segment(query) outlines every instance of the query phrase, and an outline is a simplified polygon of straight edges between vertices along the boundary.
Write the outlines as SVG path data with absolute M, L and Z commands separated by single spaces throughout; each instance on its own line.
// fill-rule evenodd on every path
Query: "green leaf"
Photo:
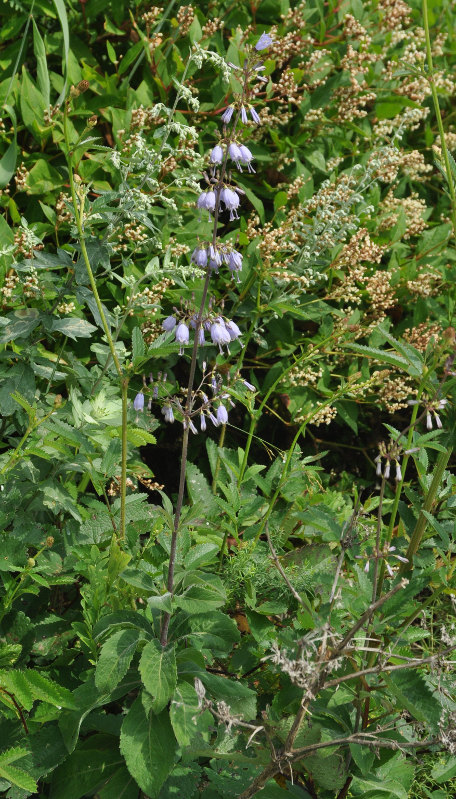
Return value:
M 388 352 L 377 348 L 356 344 L 346 344 L 347 348 L 352 350 L 367 358 L 373 358 L 378 360 L 382 363 L 387 363 L 409 372 L 409 365 L 406 359 L 401 357 L 394 353 Z
M 45 48 L 44 42 L 38 29 L 34 19 L 33 20 L 33 30 L 34 52 L 37 64 L 37 83 L 44 100 L 46 108 L 50 106 L 50 82 L 47 64 Z
M 61 92 L 57 101 L 57 105 L 61 104 L 65 98 L 66 92 L 68 69 L 69 43 L 69 29 L 65 3 L 61 0 L 53 0 L 59 19 L 62 30 L 64 47 L 63 49 L 65 81 Z
M 439 784 L 447 781 L 453 778 L 456 774 L 456 756 L 447 756 L 444 762 L 438 762 L 433 768 L 431 774 L 432 779 L 439 783 Z
M 63 186 L 64 181 L 61 175 L 53 166 L 43 159 L 39 159 L 34 165 L 28 174 L 27 181 L 28 192 L 33 195 L 43 195 L 56 190 Z
M 18 152 L 17 143 L 17 121 L 15 112 L 13 108 L 7 104 L 2 106 L 11 118 L 13 123 L 13 138 L 6 151 L 0 160 L 0 188 L 4 188 L 9 182 L 16 170 L 17 152 Z M 4 226 L 8 227 L 2 216 L 3 227 Z
M 193 686 L 186 682 L 182 682 L 177 686 L 172 699 L 170 710 L 170 717 L 175 735 L 180 746 L 188 746 L 198 731 L 198 715 L 200 711 L 198 697 Z
M 150 712 L 146 715 L 141 696 L 138 696 L 130 708 L 122 724 L 120 740 L 120 749 L 125 759 L 129 771 L 143 791 L 152 799 L 156 799 L 161 788 L 173 767 L 177 742 L 170 721 L 168 712 L 164 710 L 158 716 Z
M 102 692 L 111 692 L 126 674 L 130 665 L 140 639 L 144 635 L 136 628 L 128 628 L 116 632 L 106 641 L 101 650 L 95 673 L 95 684 L 98 690 Z
M 229 679 L 207 672 L 201 672 L 199 676 L 204 685 L 208 691 L 216 701 L 225 701 L 230 707 L 233 713 L 247 719 L 255 718 L 256 714 L 256 693 L 239 680 Z
M 58 684 L 43 674 L 35 670 L 29 669 L 22 671 L 4 671 L 0 672 L 0 686 L 14 694 L 17 700 L 26 710 L 30 710 L 35 700 L 41 700 L 59 708 L 72 708 L 76 707 L 75 701 L 71 692 L 66 688 Z
M 138 359 L 143 357 L 145 354 L 145 346 L 141 330 L 139 327 L 134 327 L 132 334 L 132 349 L 133 363 Z
M 146 644 L 142 653 L 139 665 L 139 669 L 144 686 L 154 699 L 151 706 L 154 713 L 158 714 L 165 708 L 172 696 L 177 682 L 177 671 L 174 647 L 163 648 L 157 640 L 153 640 Z
M 61 332 L 66 336 L 75 340 L 78 338 L 91 338 L 92 334 L 97 328 L 86 320 L 76 317 L 68 317 L 63 319 L 57 319 L 52 322 L 51 330 Z
M 12 784 L 25 791 L 35 794 L 37 791 L 37 786 L 36 781 L 23 770 L 3 762 L 0 754 L 0 776 Z
M 119 752 L 117 736 L 96 734 L 92 736 L 82 743 L 78 747 L 57 769 L 53 775 L 50 794 L 50 799 L 80 799 L 87 796 L 92 796 L 97 789 L 103 786 L 119 772 L 123 773 L 123 782 L 128 784 L 128 777 Z M 122 793 L 111 793 L 112 798 L 123 796 Z
M 391 674 L 382 675 L 388 687 L 397 700 L 402 708 L 406 708 L 411 715 L 417 720 L 430 725 L 437 730 L 442 711 L 441 705 L 433 695 L 421 674 L 415 669 L 405 669 Z
M 188 621 L 191 632 L 189 638 L 193 645 L 199 649 L 208 649 L 215 657 L 223 657 L 228 656 L 232 649 L 234 644 L 240 642 L 240 634 L 235 621 L 225 614 L 220 611 L 209 612 L 192 615 Z

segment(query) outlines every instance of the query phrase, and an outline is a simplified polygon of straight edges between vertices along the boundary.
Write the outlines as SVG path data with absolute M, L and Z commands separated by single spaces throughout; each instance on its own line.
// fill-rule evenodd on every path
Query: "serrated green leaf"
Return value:
M 57 683 L 35 670 L 28 669 L 23 671 L 18 670 L 14 671 L 0 672 L 0 685 L 15 695 L 16 699 L 25 709 L 30 710 L 34 701 L 41 700 L 59 708 L 73 708 L 76 706 L 71 692 L 66 688 L 57 684 Z
M 144 446 L 147 444 L 155 444 L 156 440 L 155 436 L 147 431 L 140 428 L 130 428 L 129 426 L 127 433 L 127 438 L 130 443 L 137 447 Z
M 28 792 L 35 793 L 37 792 L 37 786 L 36 781 L 21 769 L 8 765 L 3 765 L 0 761 L 0 776 L 7 780 L 14 785 L 23 790 Z
M 143 791 L 152 799 L 156 799 L 161 788 L 173 767 L 177 742 L 172 728 L 167 710 L 162 711 L 158 716 L 150 712 L 146 715 L 141 696 L 138 696 L 130 708 L 122 724 L 120 740 L 120 749 L 125 759 L 129 771 Z
M 95 673 L 95 684 L 98 690 L 102 692 L 110 692 L 115 688 L 127 672 L 142 634 L 137 628 L 129 628 L 115 632 L 105 643 L 101 650 Z
M 156 639 L 147 643 L 143 650 L 139 665 L 139 669 L 144 686 L 154 699 L 151 706 L 154 713 L 159 714 L 170 700 L 175 688 L 177 680 L 177 671 L 174 647 L 163 648 Z

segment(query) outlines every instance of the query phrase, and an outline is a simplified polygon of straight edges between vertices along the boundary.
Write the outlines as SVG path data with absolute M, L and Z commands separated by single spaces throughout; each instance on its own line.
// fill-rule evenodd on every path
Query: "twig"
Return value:
M 269 526 L 267 521 L 264 530 L 274 563 L 277 569 L 281 575 L 289 589 L 294 597 L 302 606 L 307 607 L 305 603 L 288 578 L 280 562 L 271 540 L 269 532 Z

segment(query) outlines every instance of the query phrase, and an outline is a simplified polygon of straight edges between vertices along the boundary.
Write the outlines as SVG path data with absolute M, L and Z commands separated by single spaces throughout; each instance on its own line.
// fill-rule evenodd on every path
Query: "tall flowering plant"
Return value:
M 222 242 L 219 230 L 219 217 L 229 211 L 229 221 L 238 220 L 238 210 L 243 190 L 237 185 L 231 169 L 232 163 L 241 172 L 243 166 L 253 171 L 253 154 L 243 139 L 248 120 L 248 113 L 255 124 L 261 124 L 258 112 L 250 102 L 252 83 L 266 81 L 262 74 L 265 68 L 259 53 L 272 45 L 272 38 L 264 32 L 251 50 L 246 53 L 242 68 L 230 63 L 230 67 L 240 79 L 242 89 L 223 112 L 221 118 L 223 126 L 221 140 L 211 149 L 209 172 L 205 173 L 206 187 L 199 195 L 196 204 L 197 208 L 213 214 L 212 236 L 210 240 L 199 242 L 192 253 L 191 261 L 204 272 L 204 282 L 199 306 L 195 313 L 186 308 L 165 320 L 163 326 L 166 331 L 172 331 L 183 352 L 190 339 L 190 329 L 194 330 L 193 341 L 185 403 L 178 405 L 183 424 L 183 435 L 178 492 L 173 521 L 167 583 L 167 591 L 173 595 L 177 542 L 185 489 L 189 434 L 196 431 L 194 420 L 199 417 L 202 431 L 206 426 L 206 416 L 216 425 L 228 423 L 228 413 L 225 402 L 229 397 L 218 378 L 212 374 L 210 381 L 212 394 L 211 400 L 199 385 L 198 391 L 194 391 L 198 349 L 205 341 L 205 331 L 210 333 L 210 338 L 221 350 L 240 336 L 241 332 L 236 322 L 221 315 L 212 305 L 209 295 L 211 278 L 224 265 L 232 275 L 238 275 L 242 267 L 243 255 L 230 243 Z M 162 645 L 166 647 L 171 613 L 167 611 L 163 617 L 160 640 Z M 174 416 L 170 402 L 165 405 L 165 420 L 173 422 Z M 245 387 L 254 388 L 247 383 Z

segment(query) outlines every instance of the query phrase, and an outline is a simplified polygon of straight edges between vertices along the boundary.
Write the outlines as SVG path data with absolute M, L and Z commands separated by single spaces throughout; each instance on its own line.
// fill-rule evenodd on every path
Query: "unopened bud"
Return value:
M 46 539 L 46 544 L 48 547 L 52 547 L 54 543 L 54 537 L 52 536 L 48 536 Z
M 27 566 L 31 568 L 33 568 L 34 567 L 36 563 L 34 558 L 28 558 L 27 562 Z
M 82 80 L 78 83 L 77 88 L 81 94 L 82 93 L 85 92 L 89 87 L 90 84 L 86 79 Z

